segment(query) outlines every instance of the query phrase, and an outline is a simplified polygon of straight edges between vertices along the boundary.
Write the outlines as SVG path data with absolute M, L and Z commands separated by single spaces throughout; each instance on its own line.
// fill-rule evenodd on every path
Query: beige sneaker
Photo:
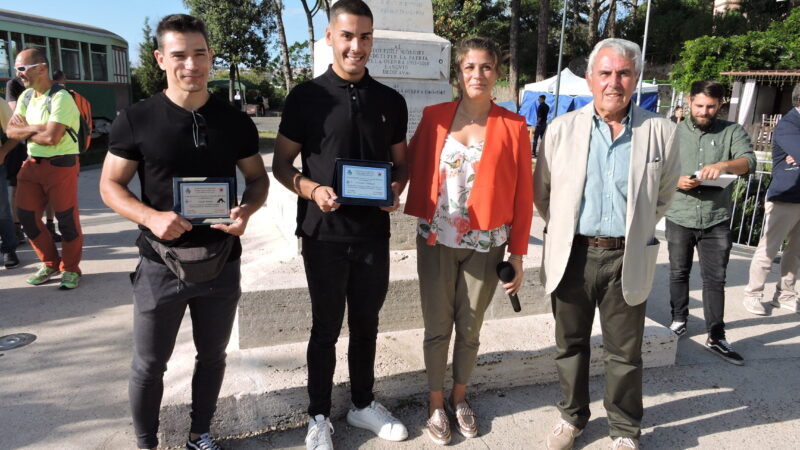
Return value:
M 757 315 L 767 315 L 767 311 L 763 304 L 760 297 L 757 297 L 745 295 L 743 299 L 743 305 L 746 310 L 751 313 Z
M 575 438 L 579 436 L 583 431 L 565 421 L 562 419 L 553 429 L 546 439 L 546 448 L 549 450 L 572 450 Z
M 611 449 L 614 450 L 632 449 L 637 450 L 639 449 L 638 440 L 637 438 L 621 437 L 617 437 L 612 443 Z
M 795 297 L 789 297 L 787 298 L 775 298 L 771 301 L 771 305 L 776 308 L 780 308 L 788 310 L 796 313 L 800 312 L 800 301 Z

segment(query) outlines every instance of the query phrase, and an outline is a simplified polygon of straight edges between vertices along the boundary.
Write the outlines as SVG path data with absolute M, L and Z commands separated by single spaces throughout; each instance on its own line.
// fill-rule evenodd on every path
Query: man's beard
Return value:
M 704 124 L 699 123 L 694 115 L 690 115 L 690 118 L 694 126 L 699 129 L 703 131 L 706 131 L 711 128 L 712 125 L 716 117 L 717 116 L 713 116 L 709 118 L 708 118 L 707 122 Z

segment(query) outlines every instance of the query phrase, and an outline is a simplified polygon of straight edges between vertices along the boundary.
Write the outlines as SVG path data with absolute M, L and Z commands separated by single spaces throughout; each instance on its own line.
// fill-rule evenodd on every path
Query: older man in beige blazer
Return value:
M 534 200 L 537 210 L 546 222 L 541 276 L 546 292 L 550 294 L 556 324 L 557 364 L 564 399 L 558 404 L 562 419 L 546 438 L 548 449 L 571 449 L 575 439 L 587 424 L 590 416 L 588 383 L 590 356 L 590 337 L 595 308 L 599 309 L 605 350 L 605 404 L 613 449 L 637 448 L 642 414 L 642 369 L 641 350 L 645 313 L 645 302 L 651 289 L 659 243 L 654 236 L 655 225 L 665 214 L 679 177 L 679 157 L 673 123 L 630 102 L 641 72 L 641 53 L 637 44 L 619 39 L 607 39 L 597 44 L 589 57 L 587 81 L 595 99 L 591 104 L 556 119 L 550 124 L 534 174 Z

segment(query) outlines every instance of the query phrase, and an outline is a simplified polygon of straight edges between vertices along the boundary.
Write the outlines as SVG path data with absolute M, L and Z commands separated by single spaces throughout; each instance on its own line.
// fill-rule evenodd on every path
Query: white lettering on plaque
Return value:
M 433 33 L 433 21 L 432 4 L 430 0 L 365 0 L 374 14 L 374 24 L 376 29 L 429 33 Z

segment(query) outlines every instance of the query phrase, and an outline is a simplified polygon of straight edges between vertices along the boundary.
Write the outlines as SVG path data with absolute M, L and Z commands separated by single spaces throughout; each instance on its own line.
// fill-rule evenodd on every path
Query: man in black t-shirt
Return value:
M 258 153 L 258 134 L 254 124 L 244 113 L 208 94 L 207 83 L 213 55 L 209 48 L 205 26 L 201 20 L 187 15 L 178 14 L 165 17 L 158 25 L 155 58 L 167 75 L 167 90 L 124 110 L 112 124 L 109 150 L 100 180 L 101 195 L 106 204 L 123 216 L 137 223 L 141 231 L 137 241 L 141 257 L 132 278 L 134 297 L 134 353 L 129 389 L 133 421 L 139 449 L 157 447 L 158 416 L 163 389 L 163 377 L 186 307 L 190 309 L 197 356 L 192 382 L 192 421 L 187 449 L 220 449 L 208 433 L 225 371 L 225 350 L 230 336 L 240 292 L 240 237 L 244 232 L 250 215 L 257 211 L 267 198 L 268 182 L 262 159 Z M 230 210 L 231 225 L 196 225 L 173 211 L 173 179 L 177 177 L 235 177 L 237 166 L 243 174 L 246 184 L 240 204 Z M 201 279 L 195 270 L 184 265 L 185 273 L 174 269 L 170 254 L 207 251 L 219 264 Z M 141 200 L 128 190 L 128 184 L 137 172 L 141 183 Z
M 532 148 L 533 156 L 537 157 L 537 144 L 539 139 L 543 138 L 547 125 L 547 117 L 551 108 L 545 103 L 546 97 L 545 95 L 540 95 L 538 99 L 539 104 L 537 108 L 537 121 L 534 133 Z
M 302 250 L 312 309 L 312 329 L 307 351 L 309 404 L 308 413 L 310 417 L 306 443 L 308 449 L 332 449 L 330 415 L 332 382 L 335 366 L 335 346 L 341 329 L 346 303 L 350 335 L 348 357 L 353 407 L 346 416 L 351 425 L 371 430 L 384 439 L 399 441 L 407 437 L 407 429 L 373 398 L 375 348 L 378 326 L 378 314 L 387 294 L 389 273 L 389 213 L 399 206 L 399 197 L 407 180 L 405 157 L 406 146 L 407 110 L 404 99 L 395 91 L 371 78 L 365 67 L 372 45 L 373 20 L 368 6 L 360 0 L 340 0 L 331 8 L 326 40 L 333 49 L 333 64 L 326 73 L 293 89 L 286 100 L 277 139 L 273 168 L 275 176 L 284 186 L 298 194 L 297 234 L 302 240 Z M 392 162 L 394 169 L 392 188 L 395 201 L 393 207 L 339 205 L 333 185 L 336 158 Z M 302 161 L 302 173 L 293 167 L 293 162 L 299 153 Z

